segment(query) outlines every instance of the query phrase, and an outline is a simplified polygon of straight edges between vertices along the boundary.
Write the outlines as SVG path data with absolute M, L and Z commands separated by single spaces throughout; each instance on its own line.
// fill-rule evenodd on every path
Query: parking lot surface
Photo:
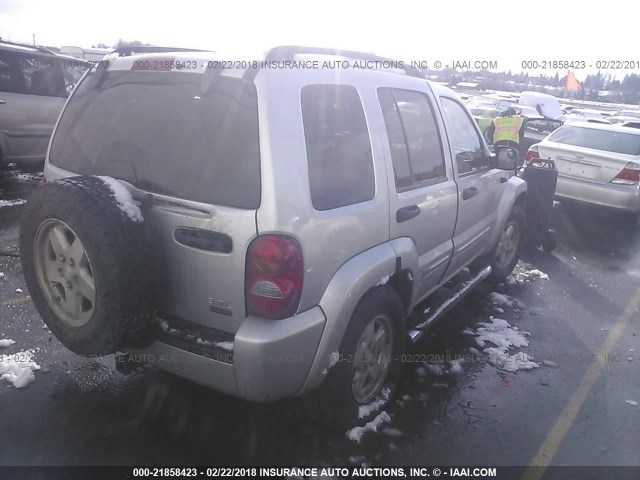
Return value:
M 640 465 L 640 316 L 638 312 L 640 279 L 640 231 L 621 216 L 555 203 L 552 222 L 559 235 L 559 246 L 551 255 L 540 251 L 526 252 L 508 284 L 481 286 L 432 329 L 415 351 L 408 353 L 399 396 L 383 407 L 386 415 L 378 424 L 346 434 L 308 419 L 299 399 L 261 405 L 234 399 L 149 368 L 125 377 L 115 371 L 113 356 L 89 359 L 72 354 L 46 329 L 29 298 L 17 255 L 20 206 L 40 180 L 39 175 L 13 170 L 0 172 L 3 205 L 0 212 L 0 338 L 16 341 L 0 351 L 6 357 L 29 351 L 38 365 L 33 382 L 21 389 L 6 380 L 0 381 L 0 465 L 187 465 L 191 464 L 352 465 L 418 465 L 437 464 L 472 465 Z M 503 365 L 480 354 L 482 334 L 500 325 L 529 344 L 504 350 L 515 358 Z

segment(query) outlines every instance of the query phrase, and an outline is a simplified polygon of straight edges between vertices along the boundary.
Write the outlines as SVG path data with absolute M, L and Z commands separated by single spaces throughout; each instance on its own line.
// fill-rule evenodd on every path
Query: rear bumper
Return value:
M 568 199 L 590 204 L 616 209 L 632 213 L 640 212 L 640 186 L 608 184 L 600 184 L 566 177 L 559 175 L 556 190 L 556 197 Z
M 235 336 L 232 349 L 221 355 L 203 356 L 157 341 L 143 349 L 129 350 L 140 360 L 177 375 L 216 390 L 249 400 L 261 402 L 273 401 L 301 393 L 317 351 L 326 321 L 325 315 L 320 307 L 316 307 L 284 320 L 270 320 L 253 317 L 246 318 Z

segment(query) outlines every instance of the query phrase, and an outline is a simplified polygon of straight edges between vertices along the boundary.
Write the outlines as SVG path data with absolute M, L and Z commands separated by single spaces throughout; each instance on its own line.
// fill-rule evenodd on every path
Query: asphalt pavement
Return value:
M 511 282 L 498 286 L 482 285 L 428 333 L 419 348 L 408 356 L 398 398 L 383 407 L 391 419 L 363 434 L 359 442 L 308 419 L 298 399 L 258 405 L 232 398 L 149 368 L 125 377 L 115 371 L 113 356 L 96 359 L 83 358 L 67 351 L 45 327 L 29 299 L 17 253 L 20 206 L 0 208 L 0 307 L 0 338 L 10 338 L 17 343 L 0 351 L 4 356 L 31 349 L 40 367 L 32 384 L 20 389 L 0 379 L 0 465 L 259 465 L 532 465 L 640 465 L 640 317 L 637 306 L 640 283 L 640 230 L 622 216 L 556 203 L 552 221 L 559 235 L 559 247 L 551 254 L 535 251 L 525 253 Z M 509 351 L 531 355 L 539 367 L 512 372 L 489 363 L 477 341 L 478 328 L 492 319 L 503 319 L 525 335 L 529 345 Z M 6 199 L 27 198 L 40 177 L 14 170 L 0 173 L 0 191 Z

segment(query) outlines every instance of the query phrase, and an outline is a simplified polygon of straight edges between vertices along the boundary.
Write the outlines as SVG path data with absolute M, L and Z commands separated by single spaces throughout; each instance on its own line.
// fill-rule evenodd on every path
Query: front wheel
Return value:
M 525 227 L 526 223 L 524 214 L 521 209 L 514 209 L 505 223 L 503 227 L 497 244 L 494 250 L 489 257 L 489 263 L 493 269 L 490 278 L 494 281 L 504 281 L 511 273 L 515 267 L 519 259 L 525 240 Z
M 354 312 L 340 347 L 338 363 L 329 370 L 327 379 L 318 389 L 307 396 L 306 403 L 313 416 L 335 427 L 346 428 L 365 422 L 379 414 L 387 400 L 392 396 L 401 368 L 400 357 L 404 351 L 405 343 L 405 317 L 403 305 L 395 292 L 390 287 L 376 287 L 370 291 L 361 299 Z

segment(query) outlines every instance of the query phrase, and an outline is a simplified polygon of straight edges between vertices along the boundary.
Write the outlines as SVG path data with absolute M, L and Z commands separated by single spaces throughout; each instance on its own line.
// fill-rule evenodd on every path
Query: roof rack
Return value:
M 124 47 L 121 47 L 114 49 L 113 53 L 116 53 L 120 56 L 131 56 L 132 54 L 139 53 L 141 54 L 146 53 L 155 53 L 178 52 L 210 52 L 212 51 L 198 49 L 175 47 L 149 46 L 128 46 Z
M 276 61 L 282 61 L 293 60 L 295 55 L 304 54 L 310 54 L 340 56 L 353 59 L 362 60 L 393 62 L 397 62 L 396 60 L 364 52 L 317 47 L 293 46 L 279 46 L 268 51 L 265 57 L 265 63 Z M 424 72 L 405 63 L 404 71 L 407 75 L 422 79 L 426 78 Z M 245 80 L 253 80 L 261 68 L 247 70 L 243 78 Z
M 17 42 L 10 41 L 8 40 L 0 39 L 0 43 L 17 46 L 29 48 L 36 50 L 42 53 L 46 53 L 56 55 L 56 53 L 44 47 Z

